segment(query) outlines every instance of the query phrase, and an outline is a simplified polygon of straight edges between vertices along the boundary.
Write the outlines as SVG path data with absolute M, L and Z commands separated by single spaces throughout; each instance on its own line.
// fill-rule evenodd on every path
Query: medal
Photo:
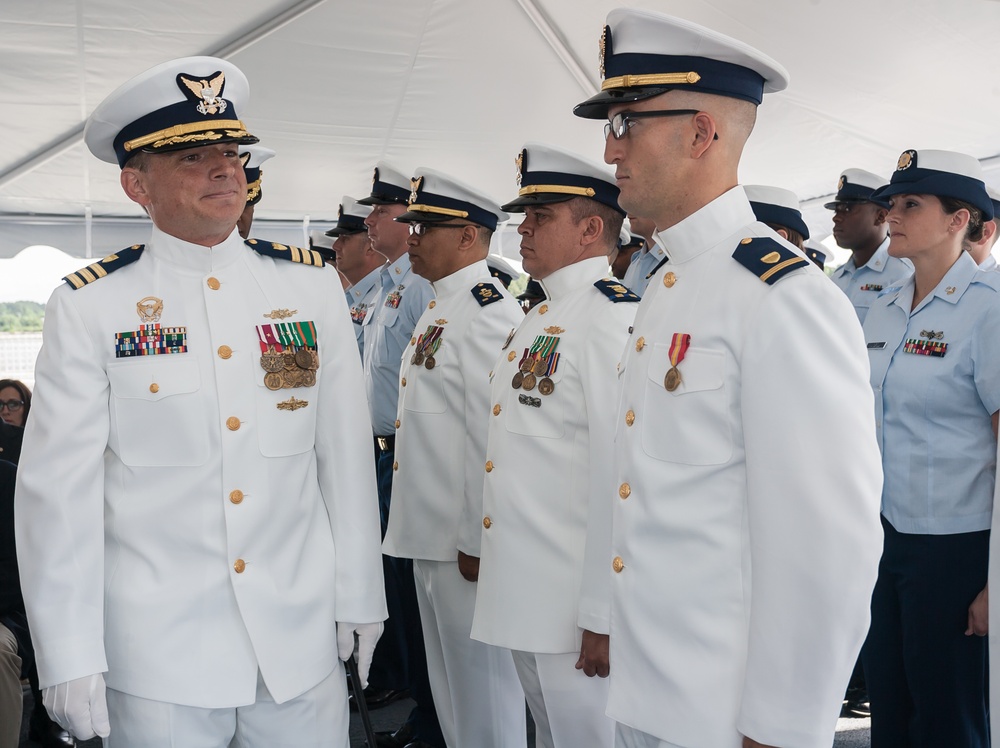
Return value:
M 523 383 L 524 375 L 522 372 L 519 371 L 513 376 L 511 384 L 514 389 L 520 389 Z
M 281 374 L 273 372 L 268 372 L 264 377 L 264 383 L 267 389 L 274 391 L 279 390 L 283 388 L 283 380 Z
M 682 333 L 674 333 L 672 337 L 669 355 L 671 366 L 665 375 L 664 382 L 665 389 L 670 392 L 675 391 L 682 382 L 682 378 L 678 366 L 684 358 L 690 344 L 691 335 Z
M 545 376 L 538 382 L 538 393 L 544 396 L 550 395 L 554 390 L 554 383 L 549 377 Z
M 428 356 L 425 361 L 424 366 L 427 370 L 433 369 L 436 364 L 435 358 L 432 356 Z
M 294 355 L 294 361 L 297 367 L 301 369 L 307 369 L 311 368 L 312 362 L 312 357 L 309 350 L 305 349 L 299 349 Z
M 536 376 L 544 376 L 548 368 L 548 364 L 547 360 L 543 359 L 539 359 L 535 361 L 532 371 Z
M 523 378 L 522 383 L 522 388 L 527 391 L 534 389 L 536 385 L 536 378 L 534 374 L 530 373 L 526 373 Z
M 422 365 L 424 362 L 424 354 L 420 351 L 419 351 L 413 355 L 412 363 L 418 366 Z

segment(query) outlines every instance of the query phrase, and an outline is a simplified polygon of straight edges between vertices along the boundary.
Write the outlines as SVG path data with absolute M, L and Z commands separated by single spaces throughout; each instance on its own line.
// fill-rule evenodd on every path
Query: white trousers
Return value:
M 275 703 L 259 675 L 255 703 L 246 706 L 215 709 L 185 706 L 149 700 L 108 689 L 107 696 L 111 729 L 110 736 L 104 740 L 104 748 L 349 748 L 348 736 L 349 720 L 345 667 L 339 660 L 334 672 L 318 685 L 298 697 L 281 704 Z
M 475 606 L 477 585 L 466 580 L 460 574 L 457 562 L 414 560 L 413 569 L 426 653 L 429 681 L 442 733 L 448 748 L 466 748 L 476 746 L 487 748 L 526 748 L 526 719 L 524 698 L 509 650 L 496 647 L 471 639 L 470 634 Z
M 614 743 L 615 722 L 606 715 L 609 685 L 607 678 L 589 677 L 575 667 L 579 653 L 547 654 L 513 651 L 513 658 L 536 728 L 536 748 L 611 748 Z
M 661 740 L 649 734 L 619 723 L 616 723 L 614 748 L 682 748 L 681 746 Z

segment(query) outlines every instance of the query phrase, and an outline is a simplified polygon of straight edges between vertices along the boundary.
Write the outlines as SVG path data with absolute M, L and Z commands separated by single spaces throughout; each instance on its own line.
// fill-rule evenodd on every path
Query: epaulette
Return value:
M 809 260 L 800 256 L 770 237 L 748 237 L 741 240 L 732 257 L 766 283 L 770 285 L 792 271 L 810 264 Z
M 323 267 L 326 263 L 320 253 L 314 250 L 295 247 L 257 239 L 247 239 L 245 244 L 262 255 L 318 267 Z
M 621 283 L 610 279 L 603 279 L 594 283 L 594 286 L 605 295 L 614 303 L 625 302 L 638 302 L 641 298 Z
M 107 256 L 97 262 L 80 269 L 64 277 L 63 280 L 74 289 L 79 289 L 115 271 L 138 260 L 144 249 L 144 245 L 133 245 L 128 248 Z
M 496 287 L 491 283 L 479 283 L 471 289 L 471 293 L 476 299 L 480 306 L 486 306 L 502 299 L 502 295 Z

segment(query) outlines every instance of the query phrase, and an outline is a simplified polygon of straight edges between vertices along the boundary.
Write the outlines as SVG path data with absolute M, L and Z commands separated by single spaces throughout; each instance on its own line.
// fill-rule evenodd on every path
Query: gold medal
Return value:
M 554 382 L 548 377 L 543 377 L 538 384 L 538 392 L 544 396 L 550 395 L 554 390 Z
M 524 378 L 524 374 L 519 371 L 513 376 L 511 384 L 514 389 L 520 389 Z
M 526 374 L 532 371 L 533 365 L 533 359 L 527 358 L 520 364 L 519 368 L 520 372 Z
M 307 387 L 313 387 L 316 383 L 316 374 L 314 370 L 304 370 L 301 376 L 301 385 Z
M 281 374 L 274 372 L 268 372 L 264 377 L 264 383 L 267 388 L 272 391 L 280 390 L 283 386 L 283 382 Z
M 291 388 L 296 386 L 297 377 L 296 376 L 298 369 L 291 370 L 285 369 L 280 374 L 282 381 L 282 388 Z
M 286 351 L 282 353 L 282 359 L 283 367 L 287 372 L 298 368 L 295 362 L 295 355 L 292 351 Z
M 425 358 L 422 352 L 418 351 L 414 356 L 412 361 L 415 365 L 419 366 L 423 365 Z
M 532 371 L 537 377 L 545 376 L 548 368 L 548 361 L 543 359 L 539 359 L 535 361 L 533 366 Z
M 271 373 L 280 372 L 284 367 L 283 360 L 281 354 L 273 353 L 266 353 L 261 356 L 260 360 L 260 364 L 264 371 Z
M 312 363 L 312 358 L 308 349 L 301 349 L 294 353 L 294 360 L 297 367 L 301 369 L 309 369 Z
M 681 382 L 681 376 L 679 371 L 676 366 L 672 366 L 665 375 L 664 384 L 667 391 L 671 392 L 675 391 Z
M 319 359 L 318 352 L 314 350 L 309 350 L 310 360 L 310 364 L 307 368 L 313 371 L 318 370 L 319 366 Z
M 432 356 L 428 356 L 425 361 L 424 365 L 427 370 L 430 370 L 434 368 L 436 364 L 436 359 Z
M 522 388 L 527 391 L 534 389 L 536 384 L 536 376 L 531 373 L 526 373 L 523 378 L 522 384 Z

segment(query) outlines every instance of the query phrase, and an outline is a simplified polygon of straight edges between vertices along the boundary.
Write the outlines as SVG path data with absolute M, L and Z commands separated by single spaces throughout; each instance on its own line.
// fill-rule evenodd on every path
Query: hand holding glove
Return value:
M 79 740 L 87 740 L 98 736 L 103 738 L 109 735 L 110 727 L 106 697 L 106 688 L 103 674 L 97 673 L 43 689 L 43 703 L 52 719 Z

